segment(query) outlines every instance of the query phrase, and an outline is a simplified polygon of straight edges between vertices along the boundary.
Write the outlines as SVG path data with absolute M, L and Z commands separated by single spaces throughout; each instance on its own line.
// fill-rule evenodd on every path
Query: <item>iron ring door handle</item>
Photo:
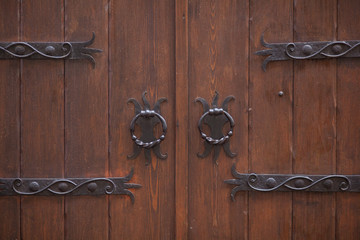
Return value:
M 130 134 L 134 144 L 133 154 L 127 156 L 130 159 L 135 159 L 140 153 L 143 148 L 144 152 L 146 161 L 146 165 L 149 165 L 151 161 L 151 149 L 153 152 L 159 159 L 166 159 L 168 154 L 162 154 L 160 148 L 160 144 L 165 138 L 167 131 L 167 124 L 165 118 L 161 114 L 160 108 L 160 104 L 168 100 L 165 98 L 159 98 L 152 109 L 149 103 L 146 98 L 146 90 L 142 95 L 143 107 L 135 98 L 129 98 L 128 103 L 134 104 L 135 115 L 131 121 L 130 126 Z M 162 134 L 158 138 L 154 136 L 154 127 L 161 122 L 162 128 Z M 138 125 L 141 131 L 141 136 L 137 137 L 135 134 L 135 125 Z
M 234 121 L 231 115 L 226 111 L 221 108 L 211 108 L 200 117 L 198 124 L 198 128 L 200 132 L 202 138 L 206 140 L 209 143 L 213 145 L 217 145 L 222 144 L 226 141 L 233 135 Z M 222 137 L 218 139 L 215 139 L 206 135 L 202 130 L 202 125 L 204 118 L 208 115 L 212 115 L 217 116 L 222 114 L 224 114 L 228 120 L 230 124 L 230 129 L 225 136 Z
M 228 112 L 228 105 L 230 101 L 235 99 L 232 95 L 225 98 L 221 106 L 218 106 L 218 92 L 215 91 L 215 95 L 211 104 L 211 108 L 205 99 L 199 97 L 195 100 L 201 103 L 203 107 L 203 113 L 198 122 L 198 128 L 200 132 L 201 137 L 205 140 L 204 145 L 205 149 L 203 153 L 198 153 L 198 157 L 203 158 L 207 157 L 214 148 L 213 160 L 217 165 L 217 159 L 219 155 L 221 148 L 223 148 L 227 156 L 231 158 L 235 157 L 237 153 L 233 153 L 230 149 L 230 138 L 233 134 L 233 129 L 235 125 L 234 121 L 232 117 Z M 202 126 L 206 124 L 210 129 L 210 136 L 207 136 L 203 131 Z M 230 128 L 228 132 L 224 135 L 223 131 L 222 133 L 223 126 L 229 123 L 230 124 Z
M 132 120 L 130 126 L 130 131 L 132 139 L 135 143 L 137 145 L 144 148 L 151 148 L 157 145 L 162 141 L 166 138 L 165 137 L 167 130 L 167 125 L 165 119 L 158 113 L 152 110 L 144 110 L 146 111 L 142 111 L 135 116 Z M 148 142 L 144 142 L 137 138 L 137 137 L 134 132 L 135 132 L 135 123 L 140 117 L 149 118 L 157 117 L 160 121 L 161 122 L 163 131 L 160 137 L 153 141 Z

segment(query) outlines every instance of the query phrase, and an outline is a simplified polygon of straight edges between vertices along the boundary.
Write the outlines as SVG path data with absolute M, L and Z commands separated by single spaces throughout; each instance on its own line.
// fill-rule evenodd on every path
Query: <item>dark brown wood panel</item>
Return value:
M 359 82 L 360 68 L 360 59 L 342 59 L 338 60 L 337 71 L 337 116 L 336 120 L 337 126 L 337 174 L 360 174 L 360 166 L 359 162 L 360 156 L 360 111 L 358 107 L 360 100 L 360 86 Z M 360 235 L 360 193 L 338 193 L 336 200 L 337 205 L 336 216 L 336 239 L 343 240 L 354 239 L 358 239 Z M 338 2 L 338 40 L 360 40 L 360 33 L 354 29 L 360 28 L 360 23 L 358 20 L 360 6 L 360 2 L 355 0 L 343 0 Z
M 189 67 L 189 63 L 188 58 L 189 54 L 188 13 L 188 1 L 176 0 L 175 3 L 175 37 L 175 62 L 176 66 L 175 71 L 175 79 L 176 83 L 175 87 L 176 95 L 175 108 L 176 114 L 175 121 L 176 119 L 175 148 L 175 198 L 175 235 L 176 239 L 187 239 L 189 230 L 188 215 L 188 195 L 189 173 L 188 169 L 189 159 L 189 121 L 188 117 L 189 103 L 189 81 L 188 77 Z
M 21 177 L 63 177 L 64 165 L 64 61 L 46 60 L 33 61 L 29 60 L 22 61 L 21 86 Z M 63 239 L 64 225 L 63 209 L 64 205 L 64 197 L 22 197 L 21 206 L 21 239 Z M 64 5 L 62 0 L 55 1 L 36 0 L 34 1 L 22 1 L 22 41 L 62 41 L 64 37 L 64 17 L 63 13 Z
M 66 148 L 65 171 L 66 177 L 108 177 L 108 26 L 108 0 L 67 0 L 65 10 L 66 15 L 65 24 L 66 41 L 82 41 L 90 39 L 93 31 L 96 35 L 95 43 L 90 47 L 102 49 L 102 53 L 95 55 L 96 66 L 94 70 L 88 61 L 67 61 L 65 67 L 66 84 L 65 95 L 65 138 Z M 66 197 L 65 210 L 66 218 L 65 227 L 65 239 L 108 239 L 108 196 L 92 196 L 76 197 Z
M 231 167 L 235 162 L 239 171 L 247 171 L 247 153 L 248 139 L 247 132 L 248 114 L 247 110 L 248 102 L 248 8 L 248 1 L 207 1 L 189 0 L 189 110 L 188 115 L 190 132 L 189 133 L 189 239 L 247 239 L 247 193 L 239 193 L 236 197 L 236 203 L 232 202 L 230 196 L 231 188 L 223 182 L 231 177 Z M 233 159 L 226 156 L 224 150 L 220 147 L 220 154 L 216 164 L 213 160 L 214 149 L 206 159 L 199 158 L 196 154 L 204 152 L 204 145 L 197 128 L 198 121 L 203 112 L 202 105 L 194 101 L 198 96 L 207 100 L 210 105 L 216 90 L 219 94 L 219 107 L 227 96 L 232 95 L 237 99 L 229 104 L 229 112 L 236 121 L 236 125 L 233 136 L 230 141 L 230 149 L 239 155 Z
M 358 15 L 360 4 L 355 0 L 272 0 L 173 0 L 169 1 L 143 0 L 44 0 L 22 1 L 0 0 L 0 41 L 87 41 L 95 31 L 96 37 L 93 47 L 103 49 L 102 53 L 95 54 L 96 68 L 85 60 L 0 60 L 0 177 L 124 177 L 133 167 L 134 175 L 131 182 L 143 185 L 142 189 L 131 189 L 135 197 L 134 205 L 128 196 L 0 197 L 0 239 L 302 239 L 358 239 L 360 234 L 360 193 L 334 193 L 274 192 L 270 193 L 238 192 L 233 203 L 230 198 L 231 186 L 223 182 L 232 177 L 230 169 L 234 163 L 238 172 L 321 174 L 359 174 L 360 114 L 358 108 L 360 89 L 357 77 L 360 73 L 360 59 L 285 61 L 268 63 L 266 73 L 260 68 L 265 56 L 256 56 L 255 52 L 266 48 L 259 43 L 262 32 L 267 42 L 354 40 L 360 39 Z M 126 101 L 134 97 L 142 105 L 141 95 L 145 90 L 151 106 L 161 97 L 166 97 L 169 102 L 161 104 L 161 112 L 168 124 L 166 139 L 161 144 L 162 152 L 168 154 L 167 160 L 160 160 L 152 153 L 152 162 L 147 167 L 143 150 L 135 160 L 126 159 L 133 152 L 133 144 L 129 132 L 129 124 L 134 115 L 134 107 Z M 211 104 L 215 91 L 219 91 L 219 104 L 230 94 L 237 99 L 229 104 L 229 111 L 235 121 L 234 134 L 230 141 L 230 149 L 239 155 L 232 159 L 226 156 L 222 148 L 217 163 L 213 162 L 213 152 L 203 160 L 196 155 L 205 149 L 197 128 L 198 121 L 203 112 L 202 105 L 194 101 L 198 97 L 204 98 Z
M 294 173 L 311 174 L 328 174 L 335 173 L 336 159 L 336 60 L 308 60 L 306 61 L 295 61 L 294 67 Z M 327 193 L 294 193 L 293 206 L 293 239 L 335 239 L 335 194 Z M 306 0 L 294 2 L 294 41 L 324 41 L 335 40 L 336 36 L 337 9 L 336 0 L 322 0 L 318 1 Z
M 0 177 L 20 177 L 20 106 L 19 102 L 20 98 L 20 70 L 19 72 L 20 61 L 16 60 L 2 60 L 0 63 L 0 146 Z M 20 239 L 20 197 L 0 197 L 0 239 Z M 2 41 L 16 41 L 20 40 L 19 30 L 20 22 L 20 4 L 18 1 L 6 0 L 1 0 L 0 5 L 7 5 L 6 9 L 0 7 L 0 35 Z
M 135 197 L 135 204 L 133 205 L 127 196 L 112 196 L 110 200 L 111 234 L 111 239 L 173 239 L 175 232 L 175 192 L 174 188 L 175 158 L 175 67 L 175 28 L 174 19 L 175 1 L 162 1 L 123 0 L 111 2 L 110 24 L 111 64 L 110 70 L 111 74 L 110 87 L 110 135 L 111 142 L 110 153 L 110 168 L 111 176 L 125 176 L 133 166 L 135 174 L 131 182 L 142 184 L 142 188 L 138 190 L 133 190 Z M 152 162 L 147 167 L 143 149 L 138 157 L 132 160 L 127 159 L 127 155 L 131 155 L 133 150 L 133 142 L 129 133 L 129 126 L 134 114 L 134 106 L 126 103 L 129 98 L 136 98 L 142 106 L 141 94 L 147 90 L 147 98 L 152 108 L 159 97 L 166 97 L 169 102 L 161 104 L 161 113 L 168 123 L 168 131 L 165 139 L 161 144 L 161 151 L 168 154 L 168 158 L 164 160 L 159 159 L 152 153 Z
M 271 1 L 251 1 L 250 8 L 250 87 L 249 91 L 250 99 L 249 142 L 250 172 L 261 173 L 290 173 L 292 169 L 292 101 L 293 97 L 292 90 L 292 62 L 275 62 L 269 63 L 266 72 L 262 72 L 261 65 L 264 58 L 253 54 L 257 51 L 265 48 L 260 43 L 261 34 L 264 33 L 266 42 L 284 42 L 292 40 L 292 2 L 287 0 Z M 265 235 L 267 239 L 291 239 L 291 233 L 292 193 L 268 193 L 250 192 L 249 197 L 249 239 L 263 239 Z M 279 91 L 285 92 L 282 97 L 278 96 Z

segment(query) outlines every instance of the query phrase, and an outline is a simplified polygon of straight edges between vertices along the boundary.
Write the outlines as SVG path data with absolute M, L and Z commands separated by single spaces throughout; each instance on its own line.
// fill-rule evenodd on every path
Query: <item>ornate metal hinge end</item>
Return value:
M 298 191 L 321 192 L 360 192 L 360 175 L 304 175 L 282 174 L 258 174 L 254 173 L 248 174 L 242 174 L 236 171 L 235 165 L 233 165 L 231 169 L 232 175 L 236 178 L 225 180 L 224 182 L 235 186 L 232 190 L 230 196 L 234 202 L 236 193 L 240 191 L 257 191 L 261 192 L 282 191 Z
M 360 57 L 360 51 L 354 51 L 360 44 L 360 40 L 342 41 L 309 42 L 281 43 L 268 43 L 264 41 L 264 33 L 263 33 L 260 40 L 261 44 L 265 47 L 271 49 L 262 50 L 255 52 L 256 55 L 269 56 L 262 62 L 262 68 L 264 72 L 269 61 L 273 61 L 294 60 L 317 59 L 333 58 L 348 57 Z
M 196 98 L 195 102 L 196 101 L 202 103 L 204 113 L 200 118 L 198 123 L 198 127 L 201 137 L 205 140 L 204 145 L 205 149 L 203 153 L 198 153 L 198 157 L 203 158 L 207 157 L 210 153 L 213 147 L 214 149 L 213 161 L 218 165 L 217 159 L 219 155 L 221 147 L 222 146 L 227 156 L 232 158 L 236 156 L 236 153 L 233 153 L 230 149 L 230 145 L 229 141 L 231 136 L 233 135 L 234 121 L 232 117 L 228 112 L 228 104 L 230 101 L 236 99 L 232 96 L 226 97 L 222 104 L 221 109 L 218 105 L 218 93 L 219 92 L 215 91 L 215 96 L 213 97 L 212 108 L 210 108 L 206 100 L 202 98 Z M 210 131 L 210 136 L 207 136 L 203 131 L 203 124 L 209 125 Z M 229 122 L 230 128 L 226 135 L 222 134 L 223 126 Z
M 135 115 L 130 124 L 130 131 L 131 137 L 134 142 L 134 147 L 132 155 L 128 155 L 128 159 L 135 159 L 140 153 L 143 147 L 146 160 L 146 165 L 149 165 L 151 162 L 151 148 L 158 158 L 163 160 L 167 158 L 167 153 L 162 154 L 160 148 L 160 144 L 165 138 L 167 130 L 167 125 L 165 119 L 162 117 L 160 109 L 160 104 L 168 100 L 165 98 L 160 98 L 155 104 L 153 109 L 150 109 L 150 105 L 146 98 L 146 90 L 142 95 L 142 100 L 144 105 L 143 109 L 137 100 L 133 98 L 128 99 L 128 103 L 133 103 L 134 105 Z M 154 127 L 161 122 L 162 128 L 162 133 L 158 139 L 154 135 Z M 141 130 L 142 135 L 138 138 L 135 134 L 135 124 L 139 126 Z
M 8 178 L 0 179 L 0 196 L 25 195 L 45 196 L 58 195 L 70 195 L 74 196 L 81 195 L 128 195 L 134 204 L 135 199 L 133 193 L 128 189 L 134 189 L 143 187 L 140 184 L 128 183 L 133 175 L 134 171 L 133 168 L 126 177 L 114 178 L 36 178 Z
M 95 34 L 93 31 L 91 40 L 83 42 L 0 42 L 0 59 L 15 59 L 13 58 L 22 59 L 85 59 L 91 62 L 94 69 L 95 66 L 95 60 L 91 54 L 96 53 L 102 52 L 102 50 L 93 48 L 87 48 L 95 41 Z

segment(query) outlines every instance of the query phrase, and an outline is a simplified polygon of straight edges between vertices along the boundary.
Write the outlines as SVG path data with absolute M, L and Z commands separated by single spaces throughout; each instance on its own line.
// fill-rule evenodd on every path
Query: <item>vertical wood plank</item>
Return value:
M 20 74 L 19 67 L 20 65 L 18 60 L 2 60 L 0 64 L 0 150 L 0 176 L 9 178 L 20 176 L 20 100 Z M 0 197 L 0 239 L 20 239 L 20 197 Z M 20 1 L 6 0 L 0 0 L 0 6 L 5 6 L 0 8 L 0 29 L 1 41 L 19 41 L 20 11 Z M 1 192 L 1 184 L 0 189 Z
M 267 42 L 286 42 L 292 39 L 292 27 L 293 9 L 292 2 L 287 0 L 265 1 L 252 1 L 250 5 L 250 47 L 250 106 L 249 135 L 250 172 L 261 173 L 289 173 L 292 169 L 292 104 L 293 98 L 292 89 L 292 62 L 273 62 L 268 64 L 266 73 L 261 68 L 262 62 L 265 58 L 254 55 L 255 51 L 264 49 L 260 42 L 260 37 L 263 32 Z M 291 232 L 292 194 L 279 192 L 269 193 L 250 192 L 249 197 L 249 239 L 291 239 Z M 282 97 L 278 96 L 279 91 L 285 92 Z
M 21 177 L 63 177 L 64 163 L 64 69 L 64 61 L 46 60 L 35 61 L 31 60 L 24 60 L 22 67 L 21 92 L 21 153 Z M 63 239 L 64 221 L 63 213 L 64 201 L 63 197 L 23 197 L 21 203 L 22 221 L 22 239 Z M 64 39 L 63 0 L 54 1 L 36 0 L 35 1 L 22 1 L 22 33 L 24 41 L 60 41 Z
M 358 106 L 360 102 L 360 86 L 358 80 L 360 73 L 360 59 L 342 59 L 338 60 L 337 77 L 337 117 L 336 121 L 337 125 L 337 174 L 360 174 L 360 166 L 359 162 L 360 156 L 360 112 Z M 336 216 L 336 239 L 357 239 L 360 235 L 360 193 L 354 193 L 348 194 L 344 193 L 338 193 L 336 200 L 337 205 Z M 360 7 L 360 2 L 355 0 L 342 0 L 338 2 L 338 40 L 353 40 L 360 39 L 360 35 L 358 31 L 353 30 L 360 28 L 360 22 L 357 21 Z
M 248 114 L 247 110 L 248 104 L 248 43 L 249 39 L 248 32 L 249 6 L 247 1 L 240 0 L 226 1 L 209 1 L 189 0 L 189 7 L 189 110 L 188 114 L 190 134 L 189 138 L 189 239 L 247 239 L 247 222 L 248 218 L 247 193 L 239 193 L 236 197 L 236 202 L 232 202 L 230 196 L 231 187 L 224 183 L 225 179 L 232 178 L 230 168 L 235 163 L 239 171 L 247 171 L 248 163 Z M 229 104 L 229 112 L 233 117 L 236 123 L 233 136 L 230 141 L 230 149 L 239 155 L 233 159 L 226 156 L 222 147 L 218 160 L 218 165 L 213 162 L 214 149 L 206 159 L 199 158 L 196 154 L 204 151 L 203 142 L 197 128 L 198 121 L 203 112 L 201 104 L 195 102 L 196 97 L 201 97 L 205 99 L 211 104 L 215 91 L 219 91 L 219 102 L 220 106 L 225 98 L 230 95 L 234 95 L 236 99 Z
M 326 174 L 335 173 L 336 161 L 336 91 L 336 62 L 332 60 L 317 61 L 312 59 L 305 61 L 295 61 L 294 66 L 294 147 L 295 151 L 294 158 L 294 173 L 313 174 Z M 293 206 L 293 239 L 335 239 L 335 194 L 329 193 L 294 193 Z M 319 41 L 332 40 L 336 38 L 337 4 L 336 0 L 321 0 L 317 1 L 306 0 L 302 1 L 294 1 L 294 41 Z
M 66 0 L 65 11 L 66 15 L 65 26 L 65 37 L 67 41 L 82 41 L 89 40 L 93 31 L 96 36 L 95 41 L 90 47 L 102 49 L 102 53 L 93 55 L 96 61 L 96 66 L 94 70 L 88 61 L 67 61 L 65 67 L 66 84 L 65 95 L 65 148 L 65 173 L 67 177 L 101 177 L 108 176 L 108 48 L 108 0 Z M 108 239 L 108 196 L 85 196 L 83 197 L 66 197 L 65 211 L 66 215 L 65 239 Z
M 111 176 L 125 176 L 133 166 L 134 174 L 132 181 L 143 185 L 142 189 L 132 191 L 135 196 L 135 202 L 133 206 L 127 197 L 112 196 L 110 200 L 111 228 L 111 239 L 173 239 L 175 234 L 175 191 L 174 187 L 175 171 L 175 72 L 175 1 L 133 0 L 123 0 L 111 2 L 110 37 L 111 53 L 110 124 L 111 143 L 110 152 Z M 164 160 L 159 159 L 152 153 L 152 163 L 145 167 L 144 149 L 136 159 L 127 159 L 127 155 L 131 155 L 133 150 L 133 142 L 129 133 L 129 127 L 131 120 L 134 116 L 134 109 L 132 104 L 126 104 L 129 98 L 136 98 L 143 107 L 141 96 L 144 91 L 147 91 L 147 98 L 152 108 L 159 98 L 166 97 L 169 102 L 161 104 L 161 113 L 168 123 L 168 131 L 165 139 L 161 144 L 161 151 L 168 154 L 168 158 Z
M 175 38 L 175 56 L 176 72 L 175 79 L 176 83 L 175 87 L 176 95 L 176 104 L 175 108 L 176 114 L 176 132 L 175 145 L 176 149 L 175 162 L 175 224 L 175 235 L 176 239 L 188 239 L 188 230 L 189 226 L 188 219 L 188 187 L 189 141 L 189 121 L 188 117 L 189 105 L 189 81 L 188 76 L 189 64 L 188 59 L 189 55 L 188 48 L 189 47 L 188 40 L 189 35 L 188 28 L 188 1 L 180 0 L 175 0 L 175 21 L 176 27 Z

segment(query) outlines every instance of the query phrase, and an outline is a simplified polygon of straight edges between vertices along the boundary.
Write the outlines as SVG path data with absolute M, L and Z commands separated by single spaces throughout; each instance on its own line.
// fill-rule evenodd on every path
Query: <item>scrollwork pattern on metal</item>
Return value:
M 217 159 L 219 155 L 221 146 L 223 146 L 226 155 L 232 158 L 237 155 L 230 150 L 229 138 L 233 135 L 233 129 L 235 124 L 233 118 L 228 112 L 228 104 L 230 101 L 236 99 L 232 96 L 227 96 L 223 102 L 221 107 L 218 107 L 218 92 L 215 93 L 212 104 L 212 108 L 210 108 L 206 100 L 202 98 L 197 98 L 195 101 L 202 103 L 204 113 L 200 118 L 198 122 L 198 127 L 201 137 L 205 140 L 204 142 L 205 150 L 202 154 L 198 153 L 198 157 L 203 158 L 207 157 L 210 153 L 213 147 L 214 149 L 214 153 L 213 160 L 217 165 Z M 206 135 L 203 130 L 203 124 L 209 125 L 210 131 L 210 136 Z M 225 135 L 222 132 L 224 125 L 229 123 L 229 129 Z
M 265 56 L 270 55 L 263 62 L 262 67 L 265 72 L 268 62 L 273 61 L 291 60 L 292 59 L 296 60 L 315 59 L 335 58 L 346 57 L 360 57 L 359 47 L 360 43 L 360 40 L 342 41 L 335 41 L 313 42 L 306 42 L 284 43 L 269 43 L 265 42 L 263 34 L 260 40 L 262 45 L 271 49 L 261 50 L 256 52 L 255 55 L 261 55 Z
M 233 166 L 231 170 L 232 174 L 236 179 L 231 179 L 225 180 L 225 183 L 235 185 L 230 194 L 233 201 L 237 192 L 242 191 L 257 191 L 261 192 L 284 191 L 302 191 L 325 192 L 342 192 L 346 191 L 353 192 L 360 192 L 360 175 L 314 175 L 270 174 L 257 174 L 253 173 L 249 174 L 242 174 L 236 171 L 235 166 Z
M 127 156 L 129 159 L 133 159 L 137 157 L 140 153 L 143 147 L 146 160 L 146 165 L 151 164 L 151 149 L 153 149 L 154 154 L 161 159 L 166 159 L 168 154 L 162 154 L 160 148 L 160 144 L 165 138 L 167 130 L 167 124 L 165 120 L 162 116 L 160 110 L 160 104 L 168 100 L 165 98 L 160 98 L 155 104 L 153 109 L 150 109 L 150 105 L 146 98 L 146 90 L 142 95 L 142 100 L 144 105 L 143 109 L 137 100 L 133 98 L 128 99 L 128 103 L 133 103 L 134 105 L 135 115 L 130 124 L 130 131 L 131 137 L 134 142 L 134 149 L 132 154 Z M 162 131 L 161 135 L 157 139 L 154 135 L 154 127 L 161 122 L 162 127 Z M 135 134 L 135 125 L 139 126 L 141 130 L 141 136 L 137 137 Z
M 129 189 L 141 188 L 141 185 L 133 183 L 128 183 L 134 174 L 133 168 L 126 177 L 114 178 L 40 178 L 36 179 L 30 178 L 16 178 L 12 179 L 8 178 L 0 179 L 0 196 L 19 195 L 34 195 L 38 196 L 61 195 L 100 195 L 104 194 L 109 195 L 128 195 L 133 203 L 135 199 L 133 193 Z
M 95 36 L 94 32 L 90 40 L 83 42 L 0 42 L 0 59 L 12 59 L 16 58 L 21 59 L 86 59 L 90 61 L 95 68 L 95 60 L 91 54 L 101 52 L 101 50 L 87 47 L 95 41 Z

